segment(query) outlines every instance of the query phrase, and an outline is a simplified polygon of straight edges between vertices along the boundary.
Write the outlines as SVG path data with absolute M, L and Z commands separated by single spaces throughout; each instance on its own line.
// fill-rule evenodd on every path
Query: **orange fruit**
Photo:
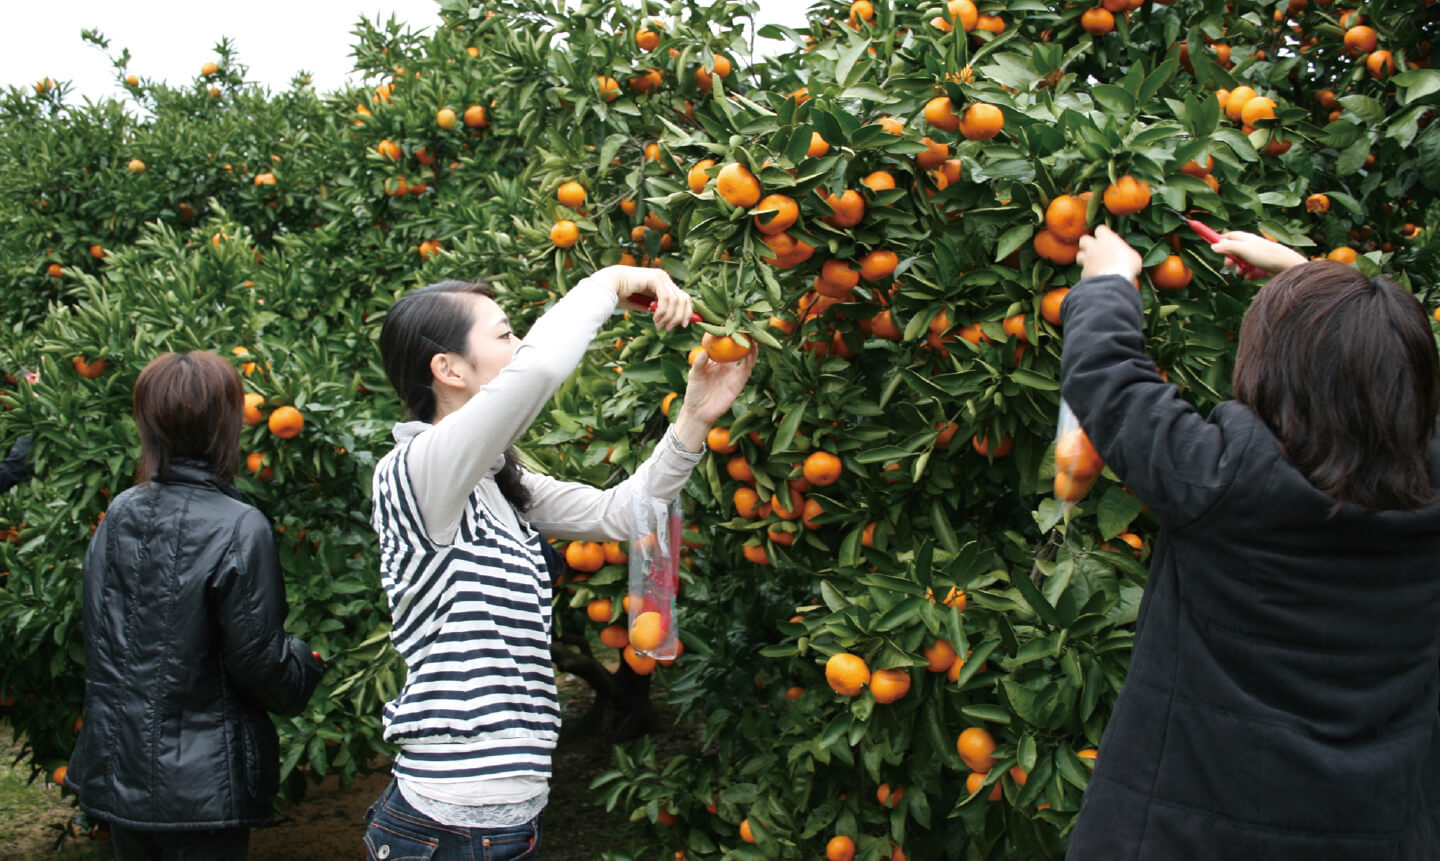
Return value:
M 63 267 L 58 263 L 52 263 L 47 266 L 47 273 L 50 277 L 57 278 L 61 278 L 63 275 Z
M 616 623 L 607 626 L 600 631 L 599 638 L 603 645 L 613 648 L 625 649 L 628 645 L 628 636 L 624 625 Z
M 446 130 L 450 130 L 455 128 L 457 123 L 457 116 L 454 110 L 447 107 L 439 110 L 436 115 L 436 122 L 439 127 Z
M 619 541 L 611 541 L 602 543 L 602 548 L 606 564 L 625 564 L 628 560 L 628 556 L 622 548 Z
M 819 132 L 812 132 L 811 141 L 806 153 L 807 157 L 814 158 L 822 157 L 828 153 L 830 149 L 830 145 Z M 859 0 L 859 2 L 864 2 L 864 0 Z
M 927 670 L 934 673 L 943 673 L 948 671 L 957 658 L 957 654 L 950 641 L 943 639 L 936 639 L 934 645 L 924 648 L 923 653 L 928 662 Z
M 465 110 L 463 116 L 463 121 L 466 126 L 470 128 L 481 128 L 488 127 L 489 121 L 486 108 L 480 105 L 472 105 Z
M 733 494 L 733 502 L 738 516 L 747 519 L 755 519 L 759 516 L 760 502 L 758 493 L 750 487 L 743 486 L 736 489 Z
M 585 189 L 579 182 L 569 181 L 562 184 L 557 190 L 557 200 L 563 205 L 572 209 L 577 209 L 584 204 L 587 194 Z
M 841 293 L 851 291 L 858 283 L 861 274 L 851 266 L 848 262 L 833 258 L 823 263 L 820 278 Z
M 727 454 L 735 451 L 737 445 L 731 441 L 729 430 L 727 427 L 716 426 L 711 428 L 707 434 L 706 441 L 708 448 L 716 453 Z
M 972 794 L 981 791 L 988 776 L 988 772 L 977 772 L 967 775 L 966 782 L 966 791 Z M 1002 791 L 1000 783 L 997 780 L 987 798 L 988 801 L 997 801 L 1002 799 Z
M 51 778 L 54 783 L 59 786 L 64 786 L 65 777 L 68 773 L 68 765 L 61 765 L 52 772 Z
M 920 142 L 926 146 L 927 150 L 916 155 L 916 162 L 921 168 L 928 169 L 939 168 L 949 157 L 949 146 L 942 142 L 938 142 L 927 136 L 922 138 Z M 938 187 L 942 191 L 948 184 L 948 179 L 937 170 L 934 175 Z
M 988 434 L 984 436 L 978 436 L 972 437 L 972 448 L 983 457 L 991 457 Z M 1013 438 L 1006 436 L 1001 439 L 994 449 L 993 457 L 997 459 L 1002 458 L 1009 454 L 1013 447 Z
M 1058 472 L 1080 479 L 1092 479 L 1103 470 L 1104 464 L 1095 448 L 1082 428 L 1075 428 L 1062 434 L 1055 444 L 1055 465 Z
M 707 332 L 702 339 L 702 345 L 711 360 L 718 363 L 730 363 L 739 361 L 746 358 L 755 347 L 753 340 L 748 347 L 743 346 L 731 336 L 715 336 Z
M 553 244 L 560 248 L 570 248 L 578 242 L 580 237 L 578 227 L 572 220 L 562 219 L 555 223 L 550 232 L 550 237 Z
M 268 421 L 268 427 L 271 433 L 282 439 L 290 439 L 296 437 L 302 432 L 305 424 L 303 415 L 295 407 L 287 405 L 280 407 L 270 414 Z
M 592 621 L 603 624 L 609 622 L 613 613 L 613 603 L 611 599 L 607 598 L 601 598 L 590 601 L 587 607 L 587 617 Z
M 641 27 L 636 33 L 634 38 L 637 46 L 641 51 L 649 52 L 655 49 L 658 45 L 660 41 L 660 34 L 646 27 Z
M 201 76 L 212 76 L 218 73 L 219 69 L 218 65 L 212 61 L 202 64 L 201 71 Z
M 1078 198 L 1066 194 L 1055 197 L 1046 209 L 1045 218 L 1046 228 L 1055 236 L 1064 242 L 1071 243 L 1077 242 L 1087 231 L 1086 213 L 1087 205 Z
M 716 163 L 714 159 L 703 159 L 692 166 L 687 175 L 687 183 L 692 192 L 699 194 L 703 192 L 709 181 L 709 177 L 706 172 L 710 168 Z M 632 211 L 628 214 L 633 214 L 633 202 Z
M 1166 257 L 1164 261 L 1150 270 L 1150 277 L 1152 282 L 1158 289 L 1167 290 L 1177 290 L 1182 289 L 1190 283 L 1193 277 L 1193 272 L 1187 267 L 1179 256 L 1173 254 Z
M 107 362 L 103 357 L 92 362 L 88 362 L 82 357 L 72 357 L 72 365 L 80 376 L 84 378 L 93 380 L 98 378 L 106 371 Z
M 753 217 L 756 227 L 764 234 L 773 234 L 786 230 L 796 222 L 799 214 L 797 205 L 793 199 L 783 194 L 771 194 L 762 199 L 758 205 L 759 213 Z
M 951 441 L 960 428 L 959 424 L 952 422 L 943 422 L 937 424 L 938 434 L 935 443 L 936 448 L 942 450 L 948 450 Z
M 1381 79 L 1394 73 L 1396 66 L 1391 52 L 1387 50 L 1375 50 L 1366 58 L 1366 68 L 1372 78 Z
M 881 784 L 877 787 L 876 794 L 877 802 L 883 806 L 892 809 L 898 805 L 906 794 L 906 789 L 902 786 L 897 786 L 893 788 L 886 782 Z
M 860 259 L 860 278 L 871 282 L 883 280 L 891 275 L 899 264 L 898 255 L 893 251 L 882 249 L 877 249 L 869 252 Z
M 1055 326 L 1061 325 L 1061 305 L 1070 288 L 1061 287 L 1050 290 L 1042 297 L 1041 308 L 1041 315 L 1043 319 Z
M 902 669 L 882 669 L 874 672 L 870 681 L 870 687 L 876 702 L 882 704 L 892 703 L 906 695 L 911 687 L 911 679 L 908 673 Z
M 1016 784 L 1021 787 L 1025 786 L 1028 780 L 1028 774 L 1018 763 L 1009 769 L 1009 774 Z
M 388 139 L 383 139 L 376 147 L 377 153 L 392 160 L 398 160 L 402 153 L 400 146 L 394 142 Z
M 638 651 L 646 652 L 655 650 L 664 642 L 667 632 L 661 614 L 655 611 L 647 611 L 640 614 L 630 626 L 629 634 L 630 644 Z
M 269 477 L 265 473 L 269 472 L 264 465 L 265 456 L 263 452 L 251 452 L 246 459 L 246 468 L 253 474 L 257 474 L 263 481 Z
M 833 454 L 825 451 L 814 451 L 806 458 L 803 468 L 803 473 L 805 477 L 812 485 L 821 487 L 831 485 L 838 480 L 843 470 L 843 465 L 840 459 Z
M 1098 750 L 1091 748 L 1093 749 L 1084 749 L 1077 752 L 1076 757 L 1083 759 L 1087 759 L 1093 761 L 1098 758 Z
M 730 60 L 725 56 L 718 54 L 713 54 L 713 63 L 714 73 L 723 78 L 729 76 L 732 71 L 732 65 Z
M 894 176 L 890 172 L 883 170 L 872 172 L 860 182 L 867 187 L 876 192 L 893 189 L 896 187 Z
M 995 137 L 1004 128 L 1004 116 L 999 108 L 990 104 L 977 102 L 968 106 L 961 119 L 959 129 L 962 135 L 969 140 L 987 140 Z
M 1375 30 L 1369 26 L 1357 25 L 1349 28 L 1344 32 L 1343 41 L 1346 50 L 1355 55 L 1361 55 L 1374 51 L 1378 43 L 1378 38 Z
M 255 175 L 252 185 L 259 186 L 268 185 L 272 186 L 276 184 L 276 178 L 274 174 L 270 172 L 266 172 Z M 93 248 L 100 246 L 93 246 Z
M 957 158 L 948 158 L 940 167 L 940 173 L 945 179 L 948 185 L 953 185 L 957 183 L 962 179 L 963 173 L 963 163 L 961 159 Z
M 858 28 L 858 22 L 862 20 L 868 22 L 873 21 L 875 13 L 874 7 L 870 0 L 856 0 L 851 4 L 848 19 L 852 27 Z
M 729 476 L 734 480 L 754 485 L 755 478 L 751 467 L 742 455 L 736 455 L 727 461 L 726 469 Z
M 1334 249 L 1327 255 L 1328 260 L 1349 264 L 1354 264 L 1358 256 L 1357 252 L 1352 248 L 1342 246 Z
M 138 158 L 130 160 L 127 164 L 127 169 L 132 172 L 143 172 L 146 170 L 146 166 L 144 162 Z
M 742 553 L 746 559 L 754 564 L 761 565 L 769 565 L 768 555 L 763 545 L 755 544 L 747 544 L 742 547 Z
M 947 4 L 947 14 L 950 22 L 960 24 L 963 31 L 970 32 L 977 26 L 979 14 L 975 3 L 970 0 L 950 0 Z
M 938 96 L 928 101 L 924 110 L 924 118 L 932 127 L 947 131 L 955 131 L 959 129 L 960 123 L 960 118 L 954 111 L 952 100 L 947 96 Z
M 1246 85 L 1241 85 L 1232 90 L 1225 102 L 1224 111 L 1229 118 L 1234 121 L 1240 121 L 1244 107 L 1251 100 L 1258 97 L 1254 89 Z
M 1258 96 L 1247 101 L 1241 111 L 1241 120 L 1244 125 L 1253 126 L 1260 120 L 1274 118 L 1276 104 L 1273 99 Z
M 1095 7 L 1085 11 L 1081 17 L 1081 27 L 1089 34 L 1093 36 L 1099 36 L 1107 34 L 1113 31 L 1115 27 L 1115 19 L 1112 12 L 1102 7 Z
M 847 189 L 838 197 L 832 194 L 823 195 L 825 202 L 834 211 L 832 215 L 825 216 L 821 219 L 832 226 L 843 228 L 853 227 L 863 219 L 865 208 L 864 198 L 860 193 L 854 190 Z
M 612 77 L 601 75 L 597 77 L 601 96 L 607 102 L 612 102 L 621 95 L 620 87 L 617 81 Z
M 856 854 L 856 846 L 852 838 L 843 835 L 832 838 L 826 845 L 826 861 L 853 861 Z M 869 3 L 864 0 L 857 0 L 857 5 L 861 2 Z
M 832 689 L 844 696 L 857 696 L 862 688 L 871 681 L 871 673 L 864 660 L 853 654 L 841 652 L 830 657 L 827 661 L 825 669 L 826 680 Z
M 1308 195 L 1305 201 L 1305 207 L 1308 212 L 1322 214 L 1329 211 L 1330 205 L 1330 201 L 1327 195 L 1320 193 Z
M 1074 262 L 1078 255 L 1079 246 L 1077 242 L 1068 242 L 1062 239 L 1047 227 L 1038 232 L 1032 241 L 1037 255 L 1052 262 L 1062 265 L 1068 265 Z
M 633 645 L 626 645 L 622 651 L 622 657 L 626 664 L 638 675 L 648 675 L 653 672 L 657 665 L 656 659 L 639 655 Z
M 587 541 L 572 541 L 567 546 L 565 552 L 565 559 L 567 566 L 576 571 L 584 573 L 592 573 L 600 570 L 604 565 L 604 551 L 599 543 Z
M 888 340 L 900 340 L 904 335 L 893 320 L 890 309 L 885 309 L 870 319 L 871 333 L 876 337 Z
M 761 185 L 752 172 L 745 166 L 735 162 L 731 162 L 722 167 L 717 177 L 716 189 L 718 194 L 728 203 L 734 206 L 747 209 L 758 203 L 761 197 Z
M 739 833 L 742 840 L 747 843 L 755 843 L 753 831 L 748 818 L 743 819 L 739 827 Z
M 993 768 L 997 761 L 993 755 L 996 745 L 994 738 L 986 729 L 978 727 L 970 727 L 961 732 L 957 740 L 957 751 L 967 767 L 976 772 L 988 772 Z
M 1068 502 L 1077 502 L 1084 498 L 1094 482 L 1094 478 L 1080 479 L 1063 472 L 1057 472 L 1053 480 L 1053 492 L 1058 499 Z
M 1120 177 L 1117 182 L 1107 187 L 1103 195 L 1103 201 L 1107 209 L 1114 215 L 1131 215 L 1144 210 L 1150 202 L 1151 192 L 1148 184 L 1127 174 Z
M 814 519 L 824 513 L 824 509 L 819 502 L 813 499 L 806 499 L 803 506 L 801 518 L 801 522 L 807 529 L 818 530 L 821 525 Z
M 265 419 L 260 407 L 265 401 L 264 396 L 257 393 L 245 393 L 244 398 L 243 415 L 244 423 L 248 426 L 255 426 Z
M 1202 178 L 1209 175 L 1213 171 L 1215 164 L 1213 156 L 1207 157 L 1207 165 L 1203 167 L 1193 160 L 1187 161 L 1181 168 L 1182 172 L 1197 178 Z
M 1020 342 L 1027 342 L 1027 337 L 1025 325 L 1026 321 L 1026 315 L 1022 313 L 1005 318 L 1002 323 L 1003 331 L 1008 335 L 1016 337 Z

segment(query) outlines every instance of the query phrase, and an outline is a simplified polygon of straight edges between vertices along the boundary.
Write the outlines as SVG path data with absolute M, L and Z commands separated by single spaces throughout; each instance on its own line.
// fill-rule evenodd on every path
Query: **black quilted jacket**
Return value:
M 139 830 L 216 829 L 266 824 L 273 818 L 272 802 L 278 786 L 278 738 L 267 711 L 290 716 L 302 711 L 323 670 L 305 643 L 284 633 L 287 611 L 283 575 L 267 518 L 195 463 L 183 461 L 172 467 L 168 479 L 137 486 L 117 495 L 92 540 L 84 560 L 83 594 L 86 670 L 84 721 L 65 781 L 91 816 Z

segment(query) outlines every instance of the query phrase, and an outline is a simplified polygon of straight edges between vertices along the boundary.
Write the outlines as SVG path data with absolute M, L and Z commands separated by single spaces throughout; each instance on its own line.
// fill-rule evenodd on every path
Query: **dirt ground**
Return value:
M 631 856 L 647 844 L 644 830 L 626 823 L 619 811 L 611 815 L 589 803 L 589 781 L 612 765 L 608 748 L 597 742 L 565 742 L 555 753 L 550 801 L 544 815 L 542 857 L 547 861 L 593 861 L 608 852 Z M 362 857 L 363 814 L 389 781 L 389 772 L 383 771 L 358 779 L 343 791 L 334 777 L 310 789 L 302 802 L 280 808 L 275 826 L 252 831 L 250 858 L 254 861 L 321 861 Z M 0 859 L 81 859 L 111 857 L 108 841 L 92 839 L 70 825 L 77 812 L 71 797 L 63 797 L 54 785 L 26 784 L 29 774 L 24 767 L 10 767 L 14 746 L 7 730 L 0 734 L 0 755 L 10 754 L 0 761 Z M 589 708 L 592 695 L 587 685 L 568 676 L 560 680 L 565 720 L 578 719 Z M 58 853 L 56 848 L 62 834 L 66 836 Z

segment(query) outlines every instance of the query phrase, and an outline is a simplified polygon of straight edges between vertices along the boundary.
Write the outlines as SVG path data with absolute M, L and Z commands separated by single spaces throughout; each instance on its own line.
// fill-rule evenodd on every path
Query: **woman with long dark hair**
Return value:
M 1080 241 L 1085 278 L 1064 300 L 1062 393 L 1108 466 L 1149 507 L 1160 527 L 1140 613 L 1130 669 L 1104 737 L 1069 849 L 1069 859 L 1406 859 L 1440 859 L 1440 443 L 1436 437 L 1440 363 L 1428 318 L 1414 296 L 1394 283 L 1330 261 L 1308 262 L 1288 248 L 1248 234 L 1228 233 L 1213 248 L 1279 274 L 1260 288 L 1240 331 L 1232 400 L 1201 416 L 1146 358 L 1141 297 L 1131 280 L 1140 273 L 1140 257 L 1107 227 Z
M 271 823 L 279 773 L 278 737 L 268 713 L 299 715 L 319 680 L 322 665 L 306 644 L 284 632 L 287 606 L 283 576 L 271 528 L 263 514 L 242 500 L 233 485 L 243 413 L 242 383 L 236 368 L 212 352 L 161 355 L 142 370 L 134 391 L 134 411 L 143 450 L 135 486 L 115 496 L 88 547 L 83 568 L 83 620 L 86 664 L 83 724 L 64 780 L 89 815 L 109 823 L 118 859 L 244 859 L 251 827 Z
M 450 281 L 408 292 L 388 311 L 379 344 L 388 377 L 412 416 L 393 430 L 397 446 L 376 465 L 372 520 L 380 539 L 382 580 L 392 613 L 392 639 L 408 668 L 405 686 L 384 711 L 385 739 L 400 745 L 392 782 L 372 809 L 365 840 L 368 857 L 487 858 L 496 861 L 536 857 L 560 713 L 550 656 L 551 587 L 540 535 L 575 540 L 628 539 L 636 494 L 667 500 L 677 496 L 702 454 L 709 425 L 726 413 L 748 379 L 755 358 L 721 365 L 702 355 L 693 366 L 678 418 L 634 476 L 605 491 L 532 473 L 521 468 L 512 447 L 579 363 L 599 329 L 618 307 L 644 311 L 654 299 L 654 324 L 667 330 L 690 321 L 691 301 L 662 270 L 619 266 L 601 270 L 577 284 L 519 340 L 488 284 Z

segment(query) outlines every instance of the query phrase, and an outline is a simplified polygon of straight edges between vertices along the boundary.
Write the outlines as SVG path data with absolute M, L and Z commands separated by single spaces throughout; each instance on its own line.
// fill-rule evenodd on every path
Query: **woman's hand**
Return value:
M 1127 242 L 1106 225 L 1099 225 L 1092 236 L 1082 236 L 1079 241 L 1079 250 L 1077 258 L 1082 264 L 1082 279 L 1105 275 L 1121 275 L 1129 279 L 1137 278 L 1142 268 L 1142 258 Z
M 596 274 L 606 277 L 620 299 L 620 304 L 628 310 L 648 311 L 651 301 L 657 304 L 652 316 L 657 327 L 672 331 L 677 325 L 689 325 L 693 311 L 691 298 L 679 288 L 663 269 L 615 265 L 601 270 Z
M 682 444 L 690 451 L 699 450 L 711 426 L 721 417 L 725 415 L 748 381 L 756 361 L 757 353 L 753 351 L 744 359 L 738 362 L 724 363 L 713 362 L 702 350 L 690 371 L 681 411 L 675 425 L 675 431 Z
M 1281 244 L 1247 232 L 1239 231 L 1229 231 L 1222 234 L 1219 240 L 1211 245 L 1211 249 L 1218 253 L 1242 260 L 1273 274 L 1307 262 L 1305 257 L 1292 249 Z

